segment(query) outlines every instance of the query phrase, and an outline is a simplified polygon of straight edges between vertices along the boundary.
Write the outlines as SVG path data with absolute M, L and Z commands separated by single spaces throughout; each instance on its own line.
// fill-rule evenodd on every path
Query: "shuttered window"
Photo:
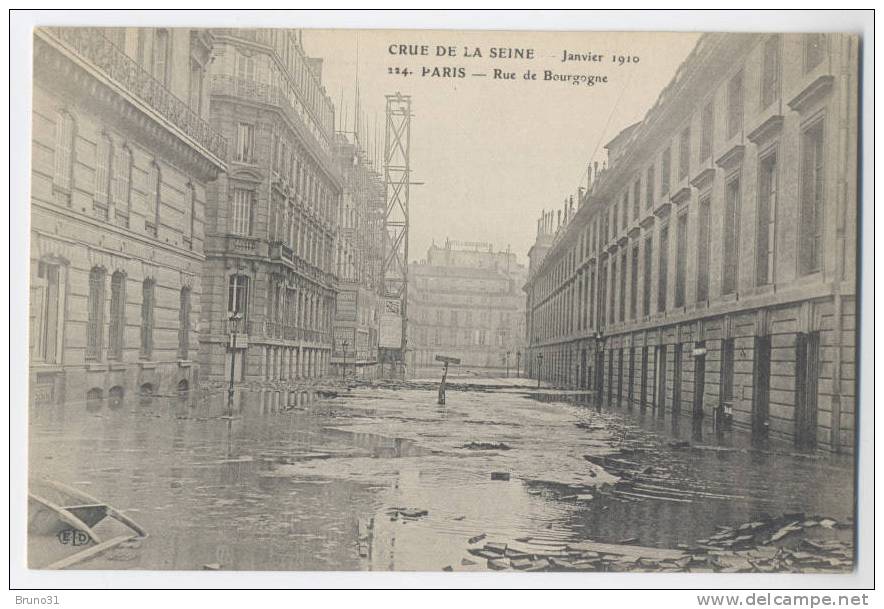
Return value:
M 141 356 L 145 358 L 151 357 L 153 352 L 154 315 L 155 301 L 155 281 L 152 279 L 145 279 L 142 285 L 141 333 Z
M 71 202 L 71 191 L 73 184 L 73 167 L 75 159 L 75 127 L 73 118 L 68 112 L 59 112 L 56 118 L 56 125 L 54 159 L 54 176 L 53 183 L 58 202 L 65 205 L 70 206 Z
M 112 274 L 111 283 L 110 320 L 109 329 L 108 358 L 114 360 L 122 360 L 125 336 L 126 288 L 125 284 L 126 278 L 124 274 L 118 271 Z
M 113 146 L 110 138 L 106 135 L 101 135 L 98 139 L 96 150 L 95 185 L 94 198 L 94 211 L 96 216 L 107 221 L 109 205 L 112 195 L 111 189 L 112 183 L 111 174 L 112 166 Z
M 88 307 L 86 352 L 85 356 L 87 360 L 100 360 L 102 356 L 103 342 L 105 291 L 106 273 L 104 269 L 99 267 L 94 267 L 89 273 L 89 288 L 87 306 Z

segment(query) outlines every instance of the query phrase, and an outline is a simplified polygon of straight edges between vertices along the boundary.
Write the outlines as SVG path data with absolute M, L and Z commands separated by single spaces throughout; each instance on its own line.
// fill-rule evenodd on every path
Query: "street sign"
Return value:
M 460 364 L 461 360 L 458 358 L 440 355 L 436 355 L 434 360 L 451 364 Z
M 228 347 L 231 349 L 240 350 L 248 348 L 248 335 L 243 333 L 231 333 L 229 339 Z

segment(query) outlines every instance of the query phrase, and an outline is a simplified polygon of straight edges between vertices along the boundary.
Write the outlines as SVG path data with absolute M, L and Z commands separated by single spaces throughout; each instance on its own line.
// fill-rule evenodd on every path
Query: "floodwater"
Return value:
M 798 512 L 843 520 L 853 516 L 853 459 L 828 455 L 796 453 L 787 447 L 753 449 L 739 434 L 717 439 L 710 431 L 620 406 L 587 404 L 583 395 L 536 388 L 530 380 L 501 380 L 448 391 L 446 406 L 438 406 L 432 383 L 405 383 L 393 388 L 361 387 L 324 399 L 314 393 L 242 392 L 229 419 L 223 392 L 190 403 L 171 397 L 88 410 L 82 404 L 31 410 L 29 472 L 73 485 L 123 510 L 150 533 L 136 550 L 112 551 L 78 566 L 91 569 L 162 569 L 305 570 L 478 570 L 486 565 L 468 554 L 469 538 L 485 534 L 486 540 L 530 538 L 537 545 L 589 540 L 614 543 L 630 538 L 645 546 L 672 547 L 710 535 L 718 525 L 736 525 L 763 514 Z M 624 469 L 643 472 L 644 481 L 623 493 L 609 492 Z M 416 508 L 428 512 L 414 517 L 401 516 L 390 508 Z M 602 455 L 614 455 L 616 467 L 597 464 Z

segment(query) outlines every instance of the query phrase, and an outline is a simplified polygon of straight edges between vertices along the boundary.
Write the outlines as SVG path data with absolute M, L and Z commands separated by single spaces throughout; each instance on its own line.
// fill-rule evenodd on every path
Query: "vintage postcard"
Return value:
M 30 570 L 340 571 L 850 574 L 857 558 L 859 94 L 860 36 L 846 32 L 489 31 L 156 26 L 144 21 L 117 27 L 41 25 L 34 29 L 30 145 L 30 200 L 27 344 L 28 455 L 27 564 Z

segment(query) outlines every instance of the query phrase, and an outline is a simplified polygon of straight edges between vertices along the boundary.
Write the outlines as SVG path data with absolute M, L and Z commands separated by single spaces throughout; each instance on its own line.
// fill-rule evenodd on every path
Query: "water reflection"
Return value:
M 496 391 L 451 390 L 445 409 L 438 406 L 434 389 L 360 389 L 338 397 L 320 398 L 312 390 L 281 388 L 237 391 L 233 418 L 228 417 L 225 391 L 157 396 L 149 393 L 112 403 L 34 409 L 32 413 L 30 465 L 33 474 L 45 474 L 76 485 L 132 513 L 151 533 L 133 560 L 122 562 L 104 557 L 83 565 L 88 568 L 197 569 L 214 562 L 227 569 L 437 569 L 469 559 L 467 540 L 479 534 L 504 538 L 530 537 L 550 544 L 590 539 L 614 542 L 637 536 L 643 545 L 674 546 L 710 534 L 718 524 L 743 522 L 763 512 L 801 511 L 841 518 L 852 515 L 852 462 L 847 459 L 755 450 L 739 431 L 718 436 L 705 419 L 660 418 L 652 409 L 609 406 L 590 392 L 554 392 L 516 386 Z M 426 516 L 390 518 L 389 507 L 426 509 Z M 610 482 L 611 493 L 594 488 L 600 481 Z M 583 456 L 608 459 L 599 467 Z M 693 447 L 682 437 L 689 427 Z M 508 474 L 493 480 L 492 472 Z

